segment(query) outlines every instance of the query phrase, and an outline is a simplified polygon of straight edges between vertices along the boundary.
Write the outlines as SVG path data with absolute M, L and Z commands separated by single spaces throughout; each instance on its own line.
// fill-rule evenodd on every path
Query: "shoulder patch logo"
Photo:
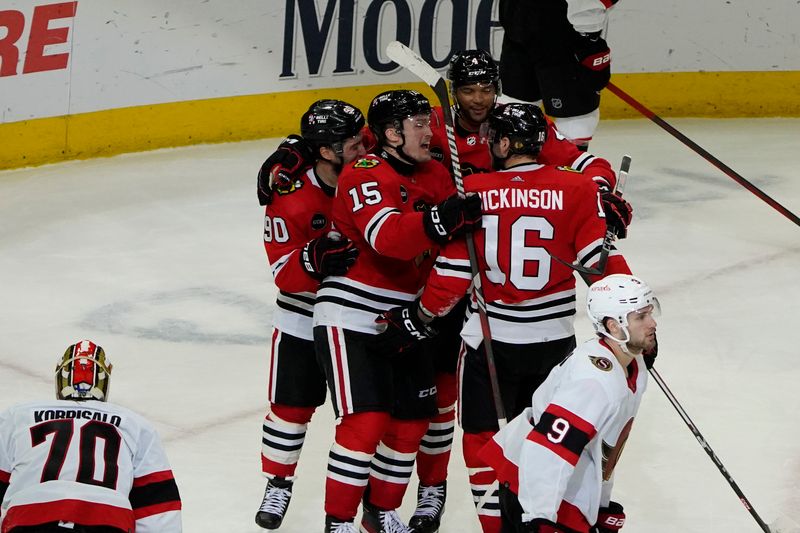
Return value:
M 580 174 L 582 172 L 580 171 L 568 166 L 557 166 L 558 171 L 559 170 L 576 173 Z
M 466 142 L 468 146 L 475 146 L 477 143 L 477 138 L 475 135 L 471 135 L 466 138 Z
M 595 367 L 602 371 L 607 372 L 611 371 L 613 365 L 611 361 L 606 357 L 602 357 L 590 356 L 589 358 Z
M 366 169 L 373 168 L 381 163 L 376 159 L 362 158 L 356 162 L 353 166 L 353 168 L 362 168 Z
M 300 179 L 296 179 L 289 184 L 276 187 L 274 190 L 280 195 L 284 195 L 289 194 L 303 187 L 303 181 Z

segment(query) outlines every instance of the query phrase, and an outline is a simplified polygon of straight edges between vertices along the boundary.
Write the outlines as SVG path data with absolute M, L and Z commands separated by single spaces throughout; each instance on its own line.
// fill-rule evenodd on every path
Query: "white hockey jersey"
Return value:
M 613 481 L 613 472 L 629 433 L 647 383 L 647 373 L 641 356 L 637 356 L 628 367 L 628 376 L 604 341 L 596 338 L 580 346 L 567 359 L 554 369 L 534 394 L 532 405 L 496 434 L 480 452 L 480 456 L 497 472 L 499 482 L 506 483 L 517 494 L 523 511 L 522 521 L 544 518 L 580 531 L 596 523 L 599 507 L 608 505 Z
M 156 431 L 147 420 L 126 408 L 100 401 L 54 400 L 17 405 L 0 413 L 0 529 L 4 533 L 15 527 L 61 521 L 85 525 L 103 525 L 138 533 L 180 533 L 182 529 L 178 488 Z

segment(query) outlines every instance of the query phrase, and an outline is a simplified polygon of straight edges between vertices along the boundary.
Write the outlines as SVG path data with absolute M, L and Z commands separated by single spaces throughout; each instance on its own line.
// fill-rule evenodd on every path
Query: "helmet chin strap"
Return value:
M 601 335 L 605 336 L 611 341 L 619 345 L 620 349 L 627 354 L 634 356 L 628 349 L 627 344 L 630 340 L 630 336 L 628 328 L 625 326 L 620 325 L 621 329 L 624 334 L 624 339 L 619 339 L 615 337 L 605 330 L 600 331 Z

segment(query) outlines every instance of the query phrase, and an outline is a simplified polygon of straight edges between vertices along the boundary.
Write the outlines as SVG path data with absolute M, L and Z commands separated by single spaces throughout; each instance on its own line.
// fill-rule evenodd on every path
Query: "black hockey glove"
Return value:
M 303 138 L 297 135 L 290 135 L 280 144 L 275 152 L 269 156 L 262 165 L 258 175 L 257 192 L 260 205 L 265 206 L 271 203 L 273 193 L 290 190 L 293 185 L 293 181 L 299 176 L 300 172 L 309 166 L 314 162 L 314 155 L 313 151 Z
M 627 235 L 627 228 L 631 222 L 633 210 L 632 206 L 622 196 L 601 186 L 601 202 L 605 214 L 607 227 L 610 230 L 616 235 L 618 239 L 624 239 Z
M 372 347 L 383 355 L 391 356 L 407 350 L 420 341 L 435 336 L 438 332 L 418 316 L 419 305 L 415 302 L 408 306 L 391 308 L 380 315 L 375 321 L 381 331 L 373 340 Z
M 528 522 L 522 522 L 520 526 L 520 531 L 523 533 L 557 533 L 560 531 L 554 523 L 546 519 L 538 518 Z
M 658 342 L 656 337 L 654 347 L 650 350 L 645 350 L 642 354 L 645 365 L 648 370 L 652 368 L 654 364 L 656 358 L 658 354 Z
M 610 80 L 611 53 L 606 41 L 602 38 L 600 32 L 577 34 L 573 47 L 575 56 L 579 64 L 579 77 L 593 90 L 598 92 L 605 88 Z
M 480 227 L 481 221 L 481 198 L 476 194 L 472 194 L 463 199 L 454 195 L 425 212 L 423 219 L 424 230 L 431 240 L 440 244 L 444 244 L 468 231 L 474 231 Z
M 353 242 L 346 238 L 336 239 L 329 237 L 319 237 L 308 242 L 300 251 L 300 261 L 303 268 L 314 278 L 320 280 L 329 275 L 344 275 L 355 261 L 359 253 Z
M 590 533 L 616 533 L 622 528 L 625 522 L 625 516 L 622 505 L 612 500 L 607 507 L 600 507 L 597 522 L 594 527 L 590 530 Z

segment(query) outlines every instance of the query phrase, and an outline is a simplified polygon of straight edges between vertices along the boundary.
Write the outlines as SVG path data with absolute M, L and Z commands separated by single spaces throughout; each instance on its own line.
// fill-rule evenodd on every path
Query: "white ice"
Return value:
M 53 395 L 52 368 L 67 345 L 87 336 L 103 345 L 115 365 L 111 400 L 137 410 L 155 422 L 163 438 L 183 496 L 186 533 L 259 533 L 253 519 L 264 489 L 259 458 L 262 419 L 266 403 L 268 339 L 275 292 L 262 245 L 262 213 L 255 196 L 255 173 L 277 139 L 159 151 L 0 173 L 0 408 Z M 603 121 L 591 149 L 617 164 L 624 152 L 633 155 L 633 166 L 625 194 L 636 208 L 629 238 L 620 244 L 635 272 L 656 288 L 661 300 L 659 371 L 755 508 L 768 523 L 778 519 L 796 531 L 800 516 L 800 420 L 798 331 L 800 327 L 800 228 L 648 121 Z M 618 471 L 614 497 L 626 507 L 628 533 L 756 532 L 760 529 L 652 380 Z M 672 120 L 673 124 L 796 214 L 800 212 L 800 181 L 795 172 L 800 143 L 800 119 L 684 120 Z M 322 531 L 325 466 L 334 420 L 329 404 L 316 413 L 306 441 L 293 500 L 281 532 Z M 450 466 L 449 498 L 442 533 L 478 533 L 457 434 Z M 589 338 L 592 330 L 581 310 L 577 322 L 579 341 Z M 413 508 L 414 479 L 402 510 L 407 519 Z

